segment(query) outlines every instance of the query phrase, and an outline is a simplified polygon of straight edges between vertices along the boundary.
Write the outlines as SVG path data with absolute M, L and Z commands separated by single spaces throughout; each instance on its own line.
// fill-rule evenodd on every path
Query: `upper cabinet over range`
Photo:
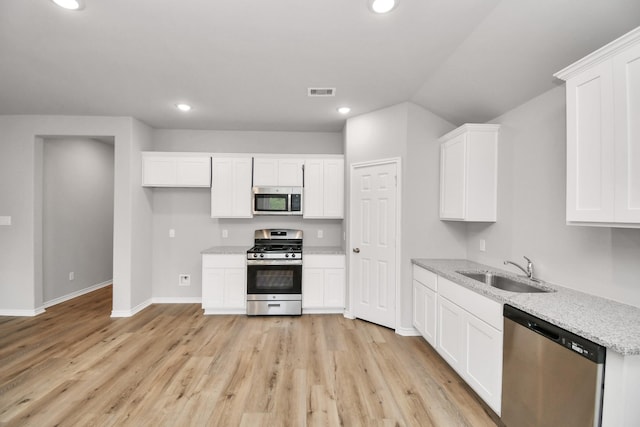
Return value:
M 440 168 L 440 219 L 445 220 L 487 222 L 496 222 L 497 200 L 497 169 L 498 135 L 499 125 L 491 124 L 465 124 L 440 138 L 441 145 Z
M 303 187 L 303 169 L 304 159 L 294 158 L 276 158 L 254 157 L 253 172 L 253 186 L 270 187 L 276 186 L 299 187 Z
M 567 125 L 567 197 L 566 218 L 568 224 L 640 228 L 640 26 L 634 30 L 559 72 L 554 76 L 566 81 Z

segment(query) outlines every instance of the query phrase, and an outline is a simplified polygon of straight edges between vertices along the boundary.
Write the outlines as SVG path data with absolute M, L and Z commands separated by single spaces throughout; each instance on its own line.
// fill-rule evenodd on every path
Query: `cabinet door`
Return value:
M 615 111 L 616 156 L 615 160 L 616 186 L 616 195 L 615 218 L 616 222 L 631 223 L 640 223 L 640 64 L 640 45 L 636 45 L 617 55 L 613 59 Z
M 303 308 L 320 308 L 324 306 L 324 270 L 321 268 L 303 268 L 302 295 L 302 304 Z
M 295 186 L 299 187 L 303 186 L 303 168 L 304 160 L 300 159 L 280 159 L 278 162 L 278 185 L 283 186 Z
M 435 348 L 437 344 L 437 293 L 428 288 L 425 288 L 424 297 L 424 329 L 422 334 L 426 341 Z
M 323 216 L 327 218 L 344 218 L 344 159 L 325 159 L 323 162 Z
M 567 81 L 567 222 L 614 222 L 614 147 L 613 94 L 612 65 L 611 61 L 606 61 Z
M 278 186 L 278 159 L 274 158 L 253 158 L 253 186 Z
M 224 308 L 246 308 L 246 270 L 243 268 L 229 268 L 224 270 Z
M 449 363 L 449 365 L 462 375 L 464 371 L 464 343 L 465 345 L 464 330 L 465 314 L 464 310 L 445 298 L 441 297 L 437 298 L 438 314 L 437 352 Z
M 413 279 L 413 325 L 424 337 L 425 325 L 425 299 L 426 287 L 419 282 Z
M 251 158 L 213 158 L 212 163 L 211 206 L 212 212 L 211 216 L 219 218 L 248 218 L 252 217 L 251 204 Z
M 324 162 L 320 159 L 305 160 L 304 177 L 304 207 L 303 214 L 305 218 L 322 218 L 324 215 Z
M 465 218 L 466 170 L 466 134 L 461 134 L 446 142 L 441 145 L 440 198 L 440 218 L 445 219 L 453 219 L 462 220 Z
M 211 159 L 208 157 L 198 157 L 190 158 L 187 157 L 183 158 L 178 158 L 177 161 L 176 181 L 177 186 L 190 187 L 209 187 L 211 183 Z
M 327 268 L 324 272 L 324 306 L 328 308 L 345 308 L 345 272 L 344 268 Z
M 465 320 L 465 336 L 466 360 L 464 377 L 468 383 L 489 406 L 499 415 L 501 410 L 502 370 L 502 333 L 474 316 L 467 313 Z
M 143 161 L 142 170 L 143 168 L 142 186 L 171 186 L 176 184 L 176 166 L 175 159 L 170 157 L 161 157 L 143 156 L 142 163 Z
M 224 294 L 225 274 L 224 269 L 218 268 L 203 268 L 202 279 L 202 306 L 204 309 L 211 308 L 219 308 L 224 306 Z

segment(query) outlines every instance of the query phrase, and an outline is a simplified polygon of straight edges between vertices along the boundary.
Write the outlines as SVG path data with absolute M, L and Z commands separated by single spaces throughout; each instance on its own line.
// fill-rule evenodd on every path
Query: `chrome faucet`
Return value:
M 527 262 L 527 267 L 526 269 L 524 268 L 520 265 L 512 261 L 508 261 L 508 260 L 504 261 L 505 266 L 506 265 L 510 264 L 515 266 L 524 272 L 529 279 L 533 279 L 533 264 L 531 260 L 528 257 L 524 256 Z

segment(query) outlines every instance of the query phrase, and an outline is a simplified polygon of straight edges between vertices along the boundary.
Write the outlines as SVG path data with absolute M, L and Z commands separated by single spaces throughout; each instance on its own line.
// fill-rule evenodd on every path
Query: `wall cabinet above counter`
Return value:
M 441 144 L 440 159 L 440 220 L 487 222 L 496 222 L 497 208 L 498 137 L 499 125 L 491 124 L 465 124 L 443 136 L 439 140 Z
M 344 219 L 344 156 L 315 154 L 297 155 L 286 155 L 231 153 L 146 152 L 142 152 L 142 185 L 152 187 L 210 187 L 211 195 L 211 218 L 253 218 L 252 187 L 303 187 L 303 219 Z
M 209 187 L 211 182 L 211 154 L 201 153 L 148 152 L 142 152 L 142 185 L 150 187 Z
M 567 127 L 567 194 L 566 219 L 568 224 L 640 228 L 640 119 L 640 27 L 555 74 L 559 78 L 566 81 Z

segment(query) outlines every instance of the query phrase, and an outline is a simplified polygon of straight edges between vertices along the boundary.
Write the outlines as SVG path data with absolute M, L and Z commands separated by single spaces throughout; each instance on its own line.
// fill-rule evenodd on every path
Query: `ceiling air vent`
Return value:
M 335 88 L 308 88 L 308 96 L 313 97 L 320 97 L 335 96 Z

